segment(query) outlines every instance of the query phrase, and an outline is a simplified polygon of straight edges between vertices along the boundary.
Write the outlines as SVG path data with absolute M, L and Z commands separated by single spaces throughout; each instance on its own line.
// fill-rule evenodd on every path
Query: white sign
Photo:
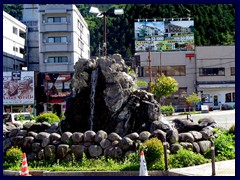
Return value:
M 204 112 L 209 112 L 209 106 L 207 105 L 201 105 L 201 111 Z

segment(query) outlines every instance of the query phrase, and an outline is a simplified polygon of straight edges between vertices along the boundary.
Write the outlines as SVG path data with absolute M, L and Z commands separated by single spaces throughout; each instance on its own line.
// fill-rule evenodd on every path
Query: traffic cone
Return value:
M 27 160 L 26 153 L 23 153 L 22 158 L 22 165 L 21 169 L 20 176 L 32 176 L 29 174 Z
M 140 165 L 139 176 L 150 176 L 148 174 L 145 158 L 144 153 L 142 150 L 140 153 Z

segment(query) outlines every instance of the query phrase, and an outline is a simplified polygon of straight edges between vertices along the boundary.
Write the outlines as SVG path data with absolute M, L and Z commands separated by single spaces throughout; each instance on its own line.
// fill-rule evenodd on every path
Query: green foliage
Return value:
M 156 162 L 160 161 L 160 163 L 163 163 L 164 155 L 164 148 L 162 142 L 157 138 L 152 138 L 148 140 L 147 140 L 141 144 L 139 150 L 144 152 L 145 157 L 146 161 L 146 163 L 148 167 L 149 168 L 155 164 Z
M 229 133 L 229 131 L 225 130 L 220 130 L 217 132 L 217 136 L 214 140 L 215 148 L 216 159 L 219 160 L 225 160 L 234 159 L 235 157 L 235 134 Z
M 45 113 L 38 115 L 36 118 L 36 122 L 49 122 L 47 123 L 51 124 L 55 122 L 59 122 L 60 120 L 58 116 L 56 114 L 52 113 Z
M 180 168 L 185 167 L 198 165 L 203 164 L 208 162 L 210 160 L 205 159 L 203 155 L 196 153 L 193 152 L 193 151 L 185 149 L 179 149 L 181 150 L 177 151 L 177 154 L 170 154 L 169 157 L 169 168 Z
M 191 17 L 194 18 L 194 33 L 196 46 L 223 45 L 235 45 L 235 4 L 75 4 L 88 24 L 91 36 L 90 40 L 91 48 L 91 54 L 94 56 L 98 56 L 98 47 L 100 43 L 102 47 L 103 37 L 103 19 L 97 18 L 95 14 L 88 13 L 91 6 L 99 7 L 100 11 L 105 11 L 114 8 L 124 8 L 124 14 L 120 16 L 110 17 L 107 18 L 107 40 L 108 54 L 112 54 L 118 52 L 125 58 L 130 57 L 135 53 L 134 36 L 134 19 L 147 19 L 173 18 L 186 17 L 189 12 Z M 3 10 L 18 19 L 22 19 L 22 4 L 3 4 Z
M 167 116 L 171 116 L 175 111 L 173 106 L 171 105 L 167 106 L 160 106 L 161 113 Z
M 148 85 L 148 83 L 146 81 L 138 80 L 137 79 L 136 83 L 138 87 L 147 87 Z
M 193 105 L 197 105 L 195 104 L 198 103 L 201 99 L 197 94 L 193 92 L 192 94 L 187 97 L 186 96 L 186 101 L 191 104 Z
M 11 166 L 16 167 L 22 166 L 21 165 L 22 157 L 23 153 L 20 148 L 16 147 L 12 147 L 6 151 L 6 153 L 3 158 L 4 159 L 4 163 L 3 164 L 4 168 L 13 167 Z
M 165 97 L 170 96 L 170 95 L 178 90 L 178 82 L 172 77 L 168 76 L 168 77 L 163 74 L 161 75 L 157 74 L 157 78 L 155 80 L 155 84 L 154 82 L 151 86 L 151 90 L 153 94 L 157 97 L 162 98 L 160 97 Z
M 4 11 L 12 16 L 17 19 L 20 20 L 22 19 L 22 13 L 23 5 L 21 4 L 5 4 L 4 3 L 3 8 Z

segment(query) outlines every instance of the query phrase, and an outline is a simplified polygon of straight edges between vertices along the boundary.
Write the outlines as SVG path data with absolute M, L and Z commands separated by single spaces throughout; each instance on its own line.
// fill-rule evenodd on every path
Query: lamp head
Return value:
M 98 8 L 94 7 L 91 7 L 89 11 L 89 13 L 98 14 L 100 14 L 101 13 Z
M 114 14 L 116 15 L 120 15 L 124 14 L 124 10 L 122 9 L 114 9 Z

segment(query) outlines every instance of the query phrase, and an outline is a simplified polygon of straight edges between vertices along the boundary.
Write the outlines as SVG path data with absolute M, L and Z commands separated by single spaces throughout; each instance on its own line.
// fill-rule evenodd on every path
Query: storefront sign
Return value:
M 34 104 L 34 72 L 32 71 L 25 71 L 27 72 L 21 71 L 23 72 L 3 72 L 3 104 L 5 105 L 9 105 L 28 104 Z

